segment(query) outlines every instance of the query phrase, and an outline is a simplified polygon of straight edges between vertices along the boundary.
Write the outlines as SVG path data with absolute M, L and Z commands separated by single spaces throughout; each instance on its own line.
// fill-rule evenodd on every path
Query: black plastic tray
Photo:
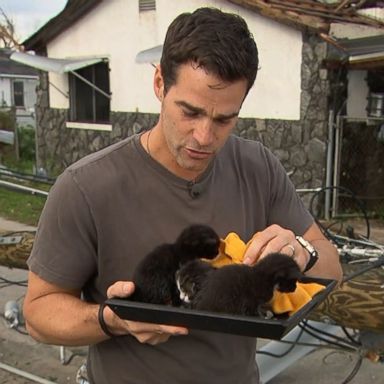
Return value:
M 158 305 L 131 301 L 124 299 L 110 299 L 105 302 L 119 317 L 128 320 L 180 326 L 195 329 L 240 335 L 244 336 L 268 338 L 269 339 L 280 339 L 304 318 L 319 304 L 323 301 L 336 285 L 336 280 L 322 279 L 306 278 L 300 281 L 307 283 L 314 282 L 324 285 L 325 289 L 315 295 L 310 302 L 305 305 L 298 311 L 292 315 L 281 318 L 276 317 L 269 319 L 264 319 L 259 317 L 241 316 L 215 312 L 203 311 L 163 305 Z

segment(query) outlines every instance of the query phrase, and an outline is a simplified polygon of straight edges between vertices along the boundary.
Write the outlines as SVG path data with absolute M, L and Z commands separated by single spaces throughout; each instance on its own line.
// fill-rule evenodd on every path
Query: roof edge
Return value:
M 24 40 L 22 44 L 25 50 L 33 50 L 39 52 L 45 49 L 48 43 L 65 30 L 102 2 L 102 0 L 85 0 L 81 1 L 69 0 L 68 1 L 65 7 L 61 12 L 51 19 L 31 36 L 25 40 Z M 68 20 L 72 20 L 69 23 Z

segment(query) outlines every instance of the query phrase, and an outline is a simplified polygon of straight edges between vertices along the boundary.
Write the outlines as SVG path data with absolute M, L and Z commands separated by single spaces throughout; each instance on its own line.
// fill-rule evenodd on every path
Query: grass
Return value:
M 0 217 L 25 224 L 36 226 L 46 199 L 43 197 L 27 194 L 10 190 L 0 187 Z
M 45 203 L 46 198 L 39 196 L 8 189 L 0 185 L 0 217 L 25 224 L 36 226 L 38 222 L 41 212 Z M 0 163 L 5 166 L 14 171 L 23 172 L 31 174 L 34 163 L 30 156 L 21 156 L 21 158 L 17 160 L 14 153 L 13 147 L 2 147 Z M 48 191 L 50 187 L 49 185 L 29 182 L 24 182 L 3 176 L 0 179 L 6 181 L 16 184 L 19 184 L 36 189 Z
M 26 157 L 22 154 L 17 160 L 13 146 L 0 146 L 0 164 L 6 167 L 15 171 L 23 172 L 32 173 L 33 168 L 34 164 L 34 160 L 32 156 Z

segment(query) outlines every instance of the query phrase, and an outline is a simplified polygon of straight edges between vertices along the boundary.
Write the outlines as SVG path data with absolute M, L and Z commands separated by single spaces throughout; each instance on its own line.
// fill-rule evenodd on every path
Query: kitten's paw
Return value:
M 272 311 L 268 306 L 267 304 L 263 304 L 258 307 L 258 316 L 261 318 L 268 320 L 273 318 L 274 317 L 274 313 Z

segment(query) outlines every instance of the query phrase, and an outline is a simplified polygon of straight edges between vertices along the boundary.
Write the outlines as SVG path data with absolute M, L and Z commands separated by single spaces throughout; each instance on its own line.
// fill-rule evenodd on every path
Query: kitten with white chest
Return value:
M 266 256 L 254 266 L 239 264 L 226 265 L 220 268 L 215 268 L 200 260 L 192 260 L 183 265 L 176 273 L 176 278 L 180 293 L 180 298 L 191 308 L 240 315 L 265 317 L 269 309 L 267 304 L 272 298 L 275 289 L 284 292 L 293 292 L 296 288 L 296 283 L 302 275 L 296 262 L 289 256 L 279 253 L 273 253 Z
M 218 253 L 219 249 L 220 239 L 214 230 L 208 226 L 196 224 L 190 226 L 183 230 L 174 243 L 161 244 L 148 254 L 138 265 L 134 273 L 133 280 L 135 284 L 135 292 L 130 296 L 130 300 L 156 304 L 169 304 L 177 306 L 181 305 L 180 294 L 176 284 L 175 276 L 176 272 L 182 265 L 191 260 L 199 258 L 213 259 Z

